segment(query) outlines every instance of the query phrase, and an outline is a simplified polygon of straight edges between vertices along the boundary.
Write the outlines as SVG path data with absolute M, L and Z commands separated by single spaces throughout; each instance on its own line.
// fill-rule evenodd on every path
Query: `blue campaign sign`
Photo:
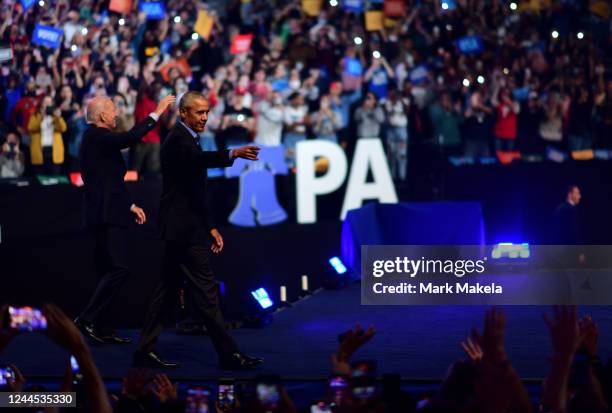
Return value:
M 467 36 L 462 38 L 461 38 L 456 41 L 457 46 L 461 53 L 466 54 L 472 54 L 481 53 L 483 50 L 483 42 L 481 36 Z
M 31 40 L 33 44 L 35 44 L 52 48 L 59 48 L 61 44 L 61 39 L 64 33 L 62 29 L 41 25 L 36 25 Z
M 347 74 L 354 76 L 361 76 L 363 72 L 363 68 L 361 63 L 359 59 L 355 58 L 345 58 L 344 71 Z
M 160 2 L 143 2 L 139 4 L 139 11 L 145 13 L 147 19 L 154 20 L 159 20 L 164 19 L 166 15 L 166 11 L 164 3 Z
M 21 0 L 21 1 L 24 11 L 26 11 L 33 6 L 36 1 L 37 0 Z
M 409 75 L 410 81 L 414 84 L 418 84 L 424 82 L 428 79 L 428 69 L 426 65 L 422 64 L 417 66 L 411 71 Z
M 343 4 L 343 8 L 347 11 L 353 12 L 356 13 L 362 13 L 364 10 L 364 4 L 363 0 L 344 0 L 342 4 Z

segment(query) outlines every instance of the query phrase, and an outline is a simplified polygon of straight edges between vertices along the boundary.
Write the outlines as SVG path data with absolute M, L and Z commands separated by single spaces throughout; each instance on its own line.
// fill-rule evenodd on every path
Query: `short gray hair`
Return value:
M 196 91 L 187 91 L 181 98 L 179 104 L 179 110 L 186 110 L 187 108 L 192 106 L 194 100 L 198 99 L 202 99 L 207 101 L 206 97 L 201 93 Z

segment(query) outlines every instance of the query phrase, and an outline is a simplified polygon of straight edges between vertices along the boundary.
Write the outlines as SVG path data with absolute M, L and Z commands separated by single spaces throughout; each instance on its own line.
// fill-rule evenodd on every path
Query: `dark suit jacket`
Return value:
M 125 163 L 120 151 L 139 141 L 155 126 L 156 122 L 152 117 L 148 116 L 129 131 L 120 133 L 92 125 L 88 128 L 84 134 L 80 152 L 81 175 L 84 182 L 84 219 L 86 227 L 92 228 L 104 225 L 121 226 L 127 226 L 130 220 L 130 199 L 124 181 L 126 170 Z
M 163 178 L 163 184 L 159 220 L 161 239 L 190 244 L 200 244 L 208 242 L 211 225 L 209 215 L 207 197 L 207 178 L 206 169 L 231 166 L 234 162 L 230 158 L 228 150 L 203 152 L 198 146 L 195 139 L 191 134 L 181 123 L 177 122 L 168 135 L 161 148 L 161 167 Z

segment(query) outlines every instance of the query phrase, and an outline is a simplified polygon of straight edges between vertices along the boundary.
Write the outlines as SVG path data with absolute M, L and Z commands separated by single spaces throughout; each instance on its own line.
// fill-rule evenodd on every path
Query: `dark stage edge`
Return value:
M 360 286 L 353 285 L 346 289 L 320 292 L 275 315 L 274 323 L 263 329 L 243 329 L 232 331 L 243 350 L 250 354 L 265 357 L 266 363 L 262 368 L 249 372 L 222 371 L 216 367 L 216 356 L 207 336 L 181 336 L 168 329 L 161 337 L 159 347 L 160 353 L 169 359 L 181 361 L 180 368 L 166 371 L 173 379 L 181 381 L 214 380 L 220 377 L 251 378 L 257 373 L 276 373 L 287 381 L 296 380 L 303 381 L 327 379 L 330 369 L 330 354 L 337 349 L 337 334 L 360 322 L 364 327 L 373 324 L 377 330 L 376 336 L 354 358 L 378 360 L 379 373 L 399 373 L 407 381 L 436 381 L 443 378 L 448 367 L 454 360 L 463 356 L 459 343 L 467 336 L 473 326 L 481 327 L 485 307 L 479 306 L 401 306 L 360 306 Z M 511 359 L 520 376 L 528 380 L 544 377 L 547 373 L 550 350 L 548 333 L 541 314 L 549 308 L 533 306 L 503 307 L 507 314 L 506 346 Z M 23 334 L 13 341 L 2 356 L 1 362 L 14 362 L 29 379 L 51 379 L 63 375 L 67 354 L 39 334 Z M 134 344 L 93 347 L 93 352 L 101 373 L 106 380 L 117 380 L 125 375 L 130 365 Z M 611 356 L 612 336 L 612 314 L 611 307 L 580 307 L 580 314 L 591 314 L 600 327 L 600 355 L 604 361 Z M 136 340 L 138 336 L 138 330 L 120 331 Z

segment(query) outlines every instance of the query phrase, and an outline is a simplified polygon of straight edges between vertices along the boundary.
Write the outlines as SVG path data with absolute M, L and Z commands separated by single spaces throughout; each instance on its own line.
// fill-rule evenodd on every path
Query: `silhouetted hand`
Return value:
M 472 363 L 477 363 L 481 361 L 483 357 L 483 351 L 477 341 L 468 336 L 466 341 L 462 342 L 461 345 L 466 354 Z
M 581 347 L 588 355 L 593 356 L 597 356 L 598 346 L 598 327 L 590 315 L 585 315 L 579 322 L 580 333 L 582 337 Z
M 8 304 L 0 305 L 0 352 L 2 352 L 10 342 L 18 333 L 16 329 L 5 328 L 9 323 Z
M 146 387 L 149 380 L 149 373 L 148 369 L 142 368 L 129 369 L 127 376 L 122 380 L 122 396 L 132 400 L 139 400 L 148 395 L 150 390 Z
M 53 304 L 47 303 L 42 306 L 42 310 L 47 320 L 47 326 L 46 335 L 59 346 L 67 350 L 73 355 L 82 354 L 89 349 L 82 335 L 71 319 L 70 320 L 60 308 Z
M 576 306 L 554 306 L 554 318 L 551 320 L 545 312 L 543 318 L 549 329 L 554 353 L 559 356 L 570 357 L 575 353 L 583 339 L 579 325 Z
M 7 387 L 10 392 L 22 392 L 25 387 L 26 380 L 18 368 L 13 364 L 9 364 L 9 366 L 13 371 L 16 377 L 7 379 Z
M 339 347 L 338 356 L 338 360 L 341 361 L 348 362 L 354 353 L 374 336 L 376 332 L 373 326 L 370 326 L 365 332 L 360 324 L 356 324 L 355 329 L 350 330 L 344 334 Z
M 495 363 L 506 361 L 506 355 L 504 345 L 504 338 L 506 318 L 504 313 L 496 308 L 492 308 L 485 313 L 485 321 L 484 332 L 481 337 L 476 329 L 473 330 L 473 336 L 476 342 L 482 349 L 483 355 L 483 359 Z
M 152 390 L 155 395 L 161 403 L 164 403 L 171 400 L 176 400 L 177 398 L 178 383 L 172 384 L 167 375 L 163 374 L 157 374 L 153 380 Z
M 231 150 L 231 154 L 232 158 L 242 158 L 248 160 L 258 160 L 258 155 L 260 148 L 256 146 L 242 146 L 244 147 L 235 148 Z

